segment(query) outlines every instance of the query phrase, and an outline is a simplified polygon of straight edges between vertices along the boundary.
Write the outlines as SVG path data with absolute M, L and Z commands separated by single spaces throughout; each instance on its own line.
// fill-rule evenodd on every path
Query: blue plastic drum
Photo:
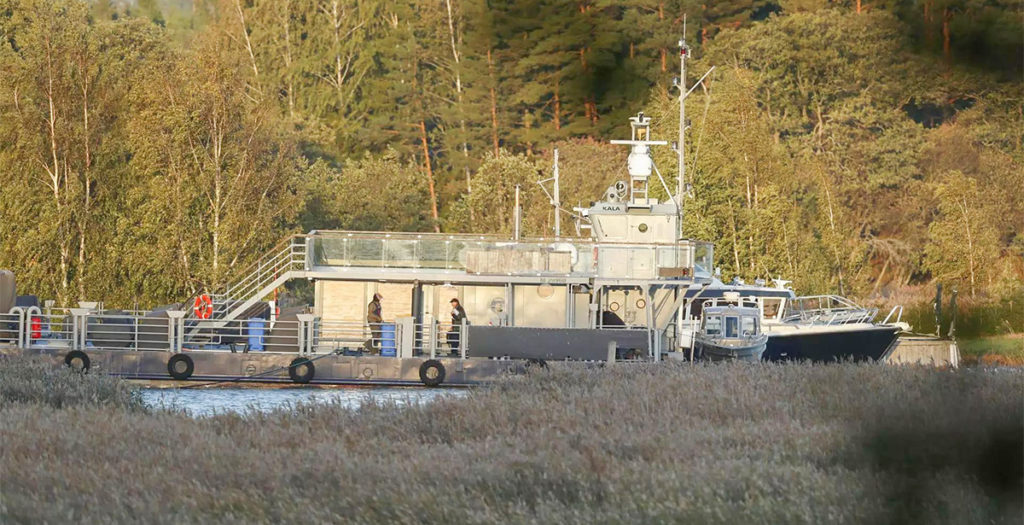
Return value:
M 248 336 L 248 345 L 250 351 L 264 351 L 264 340 L 266 321 L 260 318 L 251 318 L 247 320 Z
M 396 338 L 396 327 L 395 323 L 382 323 L 381 326 L 382 336 L 381 347 L 381 351 L 380 355 L 386 357 L 397 357 Z

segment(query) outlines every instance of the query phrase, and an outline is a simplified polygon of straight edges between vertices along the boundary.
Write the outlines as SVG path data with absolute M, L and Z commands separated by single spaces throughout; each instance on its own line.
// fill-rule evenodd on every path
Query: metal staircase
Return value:
M 213 303 L 213 315 L 203 323 L 206 327 L 217 327 L 222 326 L 235 319 L 286 282 L 291 279 L 304 277 L 309 268 L 308 257 L 308 237 L 304 235 L 293 235 L 285 240 L 249 267 L 242 278 L 228 285 L 221 290 L 209 295 Z M 190 310 L 187 319 L 198 320 L 194 312 Z

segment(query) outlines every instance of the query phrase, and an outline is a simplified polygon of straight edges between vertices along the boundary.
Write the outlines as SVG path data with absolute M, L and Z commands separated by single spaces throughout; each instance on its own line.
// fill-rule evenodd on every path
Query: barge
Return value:
M 767 337 L 764 360 L 885 360 L 892 351 L 902 326 L 896 308 L 879 324 L 875 312 L 833 295 L 799 299 L 781 280 L 772 285 L 721 282 L 713 266 L 713 243 L 682 238 L 684 183 L 680 176 L 673 195 L 654 163 L 650 150 L 669 143 L 652 139 L 650 118 L 641 113 L 630 119 L 631 137 L 611 143 L 630 147 L 625 179 L 610 185 L 601 201 L 572 211 L 577 237 L 563 237 L 556 219 L 554 237 L 521 239 L 517 220 L 513 236 L 315 230 L 287 238 L 230 285 L 151 312 L 109 310 L 96 303 L 80 303 L 77 308 L 63 309 L 30 301 L 0 311 L 0 349 L 42 355 L 71 366 L 137 379 L 319 383 L 458 385 L 475 384 L 549 360 L 654 362 L 691 359 L 705 301 L 716 298 L 719 306 L 745 306 L 757 312 L 756 324 Z M 313 304 L 281 311 L 272 299 L 276 291 L 294 279 L 313 282 Z M 559 206 L 556 160 L 553 203 L 556 217 L 569 212 Z M 676 150 L 682 174 L 684 128 Z M 462 311 L 449 317 L 446 307 L 454 298 Z M 663 202 L 651 194 L 658 184 L 669 198 Z M 680 88 L 681 111 L 688 92 Z

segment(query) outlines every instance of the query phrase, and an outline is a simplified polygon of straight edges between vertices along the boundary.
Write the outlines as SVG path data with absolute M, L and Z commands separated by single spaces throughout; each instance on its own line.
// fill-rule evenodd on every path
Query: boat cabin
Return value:
M 737 338 L 747 338 L 756 336 L 761 333 L 760 324 L 760 313 L 756 308 L 733 306 L 711 306 L 704 309 L 701 327 L 701 333 L 707 336 L 730 339 Z

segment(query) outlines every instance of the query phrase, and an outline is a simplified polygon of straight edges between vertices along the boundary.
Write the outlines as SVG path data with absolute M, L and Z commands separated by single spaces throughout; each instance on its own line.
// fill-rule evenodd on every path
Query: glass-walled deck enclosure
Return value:
M 337 267 L 422 269 L 479 275 L 533 276 L 552 277 L 627 279 L 691 279 L 695 277 L 710 277 L 713 258 L 713 244 L 689 240 L 668 244 L 597 243 L 576 239 L 528 239 L 516 241 L 496 236 L 427 234 L 411 234 L 331 231 L 327 232 L 313 232 L 306 236 L 311 267 Z

